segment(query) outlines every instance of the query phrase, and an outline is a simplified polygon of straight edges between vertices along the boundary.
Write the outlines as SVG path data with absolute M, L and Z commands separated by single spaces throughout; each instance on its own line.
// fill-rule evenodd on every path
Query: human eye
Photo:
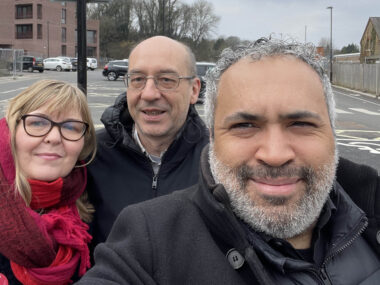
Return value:
M 239 123 L 235 123 L 230 126 L 230 129 L 242 129 L 257 128 L 257 125 L 254 124 L 250 122 L 241 122 Z
M 139 83 L 144 82 L 144 81 L 146 77 L 144 75 L 140 74 L 134 74 L 130 76 L 130 79 L 132 83 Z
M 68 132 L 81 133 L 83 131 L 84 125 L 83 123 L 74 121 L 67 121 L 63 123 L 62 123 L 61 127 L 62 131 Z
M 29 116 L 25 121 L 27 127 L 38 128 L 43 128 L 50 125 L 50 122 L 46 119 L 41 117 L 33 116 Z
M 171 88 L 176 85 L 179 79 L 177 78 L 179 77 L 173 74 L 161 74 L 157 76 L 156 79 L 157 80 L 159 85 L 163 87 L 170 88 Z
M 228 130 L 227 130 L 230 135 L 238 137 L 248 137 L 246 138 L 253 136 L 259 132 L 260 131 L 260 127 L 259 125 L 252 122 L 236 122 L 238 123 L 233 123 L 229 125 Z
M 318 126 L 313 122 L 307 121 L 293 121 L 295 122 L 291 122 L 290 125 L 292 127 L 300 127 L 304 128 L 309 127 L 314 128 Z

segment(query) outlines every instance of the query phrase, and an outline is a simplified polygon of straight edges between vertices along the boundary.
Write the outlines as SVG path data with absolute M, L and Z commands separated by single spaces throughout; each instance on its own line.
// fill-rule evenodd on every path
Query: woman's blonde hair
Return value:
M 82 118 L 89 126 L 84 136 L 84 146 L 77 160 L 83 160 L 89 157 L 89 162 L 94 158 L 96 150 L 96 143 L 95 130 L 88 105 L 86 97 L 80 89 L 62 81 L 54 80 L 42 80 L 33 84 L 18 95 L 10 100 L 6 114 L 6 118 L 10 132 L 11 138 L 11 147 L 15 165 L 15 187 L 25 201 L 28 206 L 31 200 L 31 189 L 26 177 L 21 170 L 20 164 L 17 158 L 16 145 L 15 140 L 16 128 L 19 123 L 22 116 L 43 107 L 49 112 L 58 114 L 66 112 L 69 110 L 78 110 Z M 86 202 L 82 199 L 78 199 L 77 204 L 78 210 L 83 220 L 87 221 L 91 219 L 92 207 L 84 205 Z

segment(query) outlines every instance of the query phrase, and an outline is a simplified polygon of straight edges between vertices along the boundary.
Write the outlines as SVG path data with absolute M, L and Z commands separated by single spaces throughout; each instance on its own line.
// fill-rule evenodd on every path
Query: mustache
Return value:
M 306 181 L 306 182 L 310 182 L 313 176 L 313 171 L 311 167 L 301 166 L 297 167 L 297 166 L 284 165 L 282 166 L 276 167 L 265 165 L 261 165 L 253 167 L 246 164 L 244 164 L 234 169 L 236 170 L 236 174 L 242 181 L 246 181 L 253 178 L 267 178 L 290 177 L 297 177 Z
M 156 109 L 166 109 L 167 105 L 162 104 L 162 102 L 139 102 L 138 108 L 139 107 L 141 109 L 145 109 L 149 108 Z

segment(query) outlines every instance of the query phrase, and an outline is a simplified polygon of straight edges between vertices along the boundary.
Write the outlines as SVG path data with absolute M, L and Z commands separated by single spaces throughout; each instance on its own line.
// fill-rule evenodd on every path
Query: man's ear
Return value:
M 192 80 L 192 91 L 190 100 L 190 104 L 195 104 L 197 101 L 199 94 L 201 83 L 200 84 L 200 79 L 197 77 Z

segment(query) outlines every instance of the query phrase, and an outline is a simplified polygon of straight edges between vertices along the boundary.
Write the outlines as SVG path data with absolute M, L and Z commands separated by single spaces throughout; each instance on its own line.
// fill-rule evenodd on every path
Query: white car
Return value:
M 56 57 L 58 58 L 48 58 L 43 61 L 44 63 L 44 67 L 45 69 L 58 70 L 56 71 L 69 70 L 69 72 L 72 68 L 72 65 L 69 59 L 60 57 Z
M 93 70 L 97 68 L 98 67 L 97 64 L 97 60 L 94 58 L 87 58 L 87 68 Z

